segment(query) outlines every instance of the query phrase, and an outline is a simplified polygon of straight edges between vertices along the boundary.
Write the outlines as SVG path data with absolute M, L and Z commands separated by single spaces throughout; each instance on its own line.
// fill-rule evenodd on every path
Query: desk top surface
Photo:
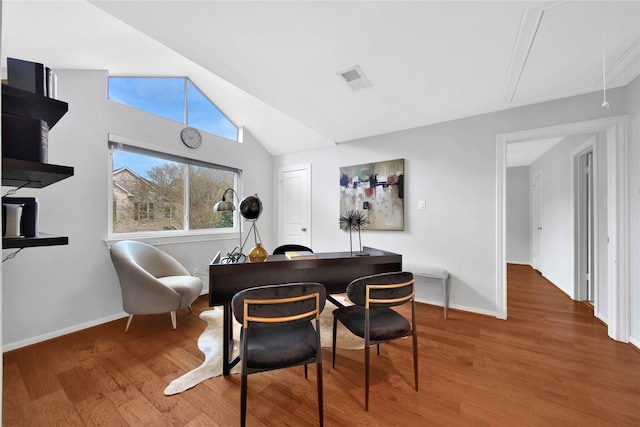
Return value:
M 220 269 L 243 270 L 250 268 L 254 269 L 262 267 L 265 268 L 312 268 L 318 263 L 325 264 L 337 264 L 341 263 L 358 264 L 373 264 L 380 263 L 382 257 L 390 257 L 390 259 L 397 259 L 401 261 L 402 255 L 396 253 L 368 247 L 363 247 L 363 256 L 354 251 L 353 255 L 349 252 L 324 252 L 314 253 L 315 258 L 290 260 L 285 254 L 269 255 L 267 261 L 259 263 L 252 263 L 248 261 L 237 263 L 227 263 L 222 259 L 214 259 L 210 265 L 210 273 L 214 273 Z M 284 263 L 296 263 L 289 265 L 281 265 Z
M 353 279 L 367 275 L 385 272 L 400 271 L 402 267 L 402 255 L 396 253 L 365 247 L 362 250 L 370 255 L 364 256 L 353 255 L 349 252 L 316 253 L 317 257 L 312 259 L 290 260 L 284 255 L 269 255 L 267 262 L 253 263 L 248 262 L 240 263 L 221 263 L 218 256 L 210 265 L 209 272 L 210 306 L 226 303 L 240 290 L 249 287 L 261 285 L 294 282 L 319 282 L 325 285 L 328 291 L 334 293 L 344 292 L 346 285 Z

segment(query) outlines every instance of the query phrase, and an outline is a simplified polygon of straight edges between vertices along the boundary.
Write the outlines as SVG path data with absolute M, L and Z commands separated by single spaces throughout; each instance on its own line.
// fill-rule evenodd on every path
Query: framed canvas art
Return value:
M 367 230 L 391 230 L 400 231 L 404 230 L 404 158 L 386 161 L 340 167 L 340 214 L 350 211 L 357 211 L 364 212 L 368 220 Z

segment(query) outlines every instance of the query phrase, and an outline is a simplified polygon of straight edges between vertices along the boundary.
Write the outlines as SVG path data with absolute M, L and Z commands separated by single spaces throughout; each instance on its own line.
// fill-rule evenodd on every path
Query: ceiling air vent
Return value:
M 353 90 L 357 90 L 366 88 L 371 87 L 371 84 L 363 73 L 359 66 L 356 66 L 351 68 L 344 71 L 338 73 L 342 80 Z

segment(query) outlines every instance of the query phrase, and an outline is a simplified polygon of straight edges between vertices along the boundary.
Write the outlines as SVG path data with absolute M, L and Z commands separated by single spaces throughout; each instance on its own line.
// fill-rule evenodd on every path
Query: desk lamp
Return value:
M 238 216 L 237 223 L 239 231 L 239 243 L 232 251 L 228 253 L 225 262 L 232 263 L 243 262 L 246 257 L 242 252 L 242 232 L 240 218 L 240 210 L 236 208 L 232 201 L 227 201 L 225 195 L 231 191 L 233 199 L 238 200 L 239 196 L 233 188 L 227 188 L 222 195 L 222 199 L 215 204 L 212 210 L 215 212 L 219 212 L 238 211 Z
M 216 203 L 213 208 L 213 212 L 238 211 L 239 244 L 222 260 L 227 263 L 234 263 L 245 262 L 247 257 L 242 251 L 250 234 L 253 231 L 254 238 L 256 246 L 250 251 L 249 256 L 250 261 L 255 262 L 266 261 L 267 256 L 267 252 L 262 246 L 256 224 L 258 218 L 262 211 L 262 203 L 257 194 L 245 197 L 239 204 L 238 208 L 230 201 L 226 200 L 226 196 L 227 192 L 231 192 L 236 201 L 239 197 L 233 188 L 229 188 L 223 193 L 222 200 Z M 244 241 L 242 241 L 242 233 L 240 221 L 240 216 L 253 223 L 251 226 Z

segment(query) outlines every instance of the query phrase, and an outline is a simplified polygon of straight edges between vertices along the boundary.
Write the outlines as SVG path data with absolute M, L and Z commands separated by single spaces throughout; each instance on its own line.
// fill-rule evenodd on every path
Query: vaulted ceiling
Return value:
M 2 60 L 5 67 L 7 55 L 42 62 L 53 68 L 106 69 L 113 75 L 187 75 L 239 126 L 246 126 L 273 155 L 299 151 L 390 132 L 590 92 L 603 90 L 603 70 L 607 89 L 626 85 L 640 73 L 640 1 L 489 2 L 485 1 L 284 1 L 46 1 L 2 0 Z M 357 65 L 372 85 L 366 89 L 352 90 L 339 74 Z

